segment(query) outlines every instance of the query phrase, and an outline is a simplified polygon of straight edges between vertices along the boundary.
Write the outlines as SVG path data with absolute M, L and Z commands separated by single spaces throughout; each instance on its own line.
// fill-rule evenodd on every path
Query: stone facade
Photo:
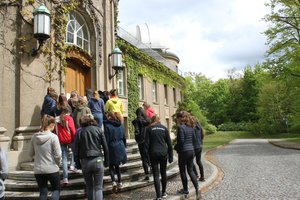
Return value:
M 8 153 L 9 163 L 11 169 L 18 169 L 18 164 L 24 161 L 28 161 L 27 150 L 32 134 L 39 130 L 41 106 L 45 95 L 47 87 L 51 86 L 59 93 L 68 93 L 65 89 L 66 76 L 63 72 L 63 65 L 55 55 L 55 46 L 59 39 L 55 38 L 55 18 L 58 6 L 72 2 L 72 0 L 68 1 L 49 0 L 44 2 L 51 14 L 51 36 L 45 43 L 42 49 L 35 57 L 31 56 L 31 50 L 38 47 L 38 42 L 33 36 L 33 10 L 39 6 L 38 1 L 18 0 L 7 0 L 0 3 L 0 22 L 2 27 L 0 31 L 0 54 L 1 58 L 0 69 L 0 108 L 1 112 L 0 119 L 0 145 L 6 149 Z M 116 86 L 115 79 L 109 79 L 109 74 L 112 73 L 109 66 L 108 56 L 115 44 L 114 11 L 117 1 L 109 0 L 82 0 L 75 10 L 84 20 L 89 31 L 90 45 L 90 58 L 91 62 L 89 71 L 90 81 L 90 87 L 94 90 L 109 90 Z M 47 67 L 53 69 L 51 80 L 47 76 Z M 82 65 L 79 61 L 84 62 L 84 58 L 78 60 L 74 54 L 71 59 Z
M 110 66 L 109 55 L 115 46 L 115 10 L 118 0 L 84 0 L 80 1 L 72 0 L 46 0 L 45 5 L 51 13 L 51 36 L 44 44 L 36 56 L 31 55 L 32 49 L 38 48 L 38 42 L 33 36 L 33 10 L 39 6 L 38 1 L 30 0 L 6 0 L 0 2 L 0 22 L 2 26 L 0 30 L 0 111 L 0 145 L 7 151 L 10 170 L 19 169 L 20 163 L 30 161 L 27 150 L 32 135 L 39 130 L 41 108 L 47 87 L 51 86 L 59 93 L 69 93 L 72 88 L 80 91 L 84 88 L 91 88 L 95 90 L 109 90 L 117 87 L 116 77 L 109 79 L 110 75 L 114 73 Z M 55 17 L 60 15 L 58 11 L 63 5 L 67 10 L 71 2 L 80 4 L 70 12 L 78 17 L 79 22 L 84 24 L 88 33 L 89 43 L 89 48 L 84 50 L 76 44 L 65 43 L 62 49 L 57 48 L 62 41 L 66 42 L 68 36 L 64 34 L 62 38 L 56 33 L 68 26 L 59 27 Z M 177 101 L 181 101 L 180 88 L 168 88 L 169 103 L 165 104 L 165 90 L 164 85 L 158 84 L 158 102 L 152 103 L 152 81 L 145 78 L 144 83 L 145 96 L 144 100 L 139 102 L 147 101 L 155 110 L 159 114 L 163 124 L 170 128 L 173 126 L 171 117 L 175 112 L 177 108 L 173 95 Z M 128 100 L 126 94 L 121 97 L 125 106 L 125 126 L 128 131 L 128 108 Z M 65 59 L 56 55 L 61 52 Z M 125 78 L 125 91 L 126 89 L 126 76 Z M 81 91 L 80 95 L 86 95 Z M 127 138 L 131 135 L 127 132 Z

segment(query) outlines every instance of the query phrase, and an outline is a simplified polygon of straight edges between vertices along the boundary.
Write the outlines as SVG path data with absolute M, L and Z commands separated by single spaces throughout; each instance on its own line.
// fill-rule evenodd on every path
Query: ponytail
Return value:
M 45 114 L 44 116 L 43 114 L 41 125 L 40 131 L 45 131 L 50 124 L 55 123 L 55 118 L 49 115 Z

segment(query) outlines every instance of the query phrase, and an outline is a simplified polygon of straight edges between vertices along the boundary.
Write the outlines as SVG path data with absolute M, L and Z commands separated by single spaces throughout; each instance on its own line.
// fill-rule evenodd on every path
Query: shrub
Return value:
M 203 127 L 205 131 L 206 134 L 212 134 L 217 132 L 217 130 L 216 126 L 215 126 L 211 124 L 208 124 L 204 127 Z
M 250 122 L 241 122 L 237 123 L 231 122 L 226 122 L 228 123 L 224 123 L 218 126 L 218 131 L 252 131 L 254 123 Z

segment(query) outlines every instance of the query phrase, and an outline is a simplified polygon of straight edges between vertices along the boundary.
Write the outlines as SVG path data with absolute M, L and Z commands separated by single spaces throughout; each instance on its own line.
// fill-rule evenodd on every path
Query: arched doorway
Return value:
M 65 83 L 64 85 L 66 94 L 71 93 L 71 91 L 75 90 L 79 93 L 80 97 L 85 95 L 85 91 L 87 88 L 91 88 L 91 68 L 92 66 L 91 57 L 88 55 L 79 51 L 73 50 L 71 50 L 67 52 L 67 66 L 66 70 Z

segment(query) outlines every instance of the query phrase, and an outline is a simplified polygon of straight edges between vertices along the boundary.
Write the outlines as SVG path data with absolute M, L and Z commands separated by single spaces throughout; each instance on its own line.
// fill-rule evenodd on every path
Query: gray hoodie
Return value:
M 5 151 L 1 148 L 1 145 L 0 148 L 0 198 L 4 197 L 4 189 L 5 191 L 4 179 L 6 179 L 8 172 L 8 166 L 7 159 Z
M 61 159 L 61 149 L 59 141 L 57 135 L 56 135 L 50 131 L 45 131 L 43 132 L 39 132 L 33 135 L 31 141 L 29 152 L 30 157 L 34 158 L 34 173 L 37 174 L 47 174 L 54 173 L 59 171 L 59 166 Z

